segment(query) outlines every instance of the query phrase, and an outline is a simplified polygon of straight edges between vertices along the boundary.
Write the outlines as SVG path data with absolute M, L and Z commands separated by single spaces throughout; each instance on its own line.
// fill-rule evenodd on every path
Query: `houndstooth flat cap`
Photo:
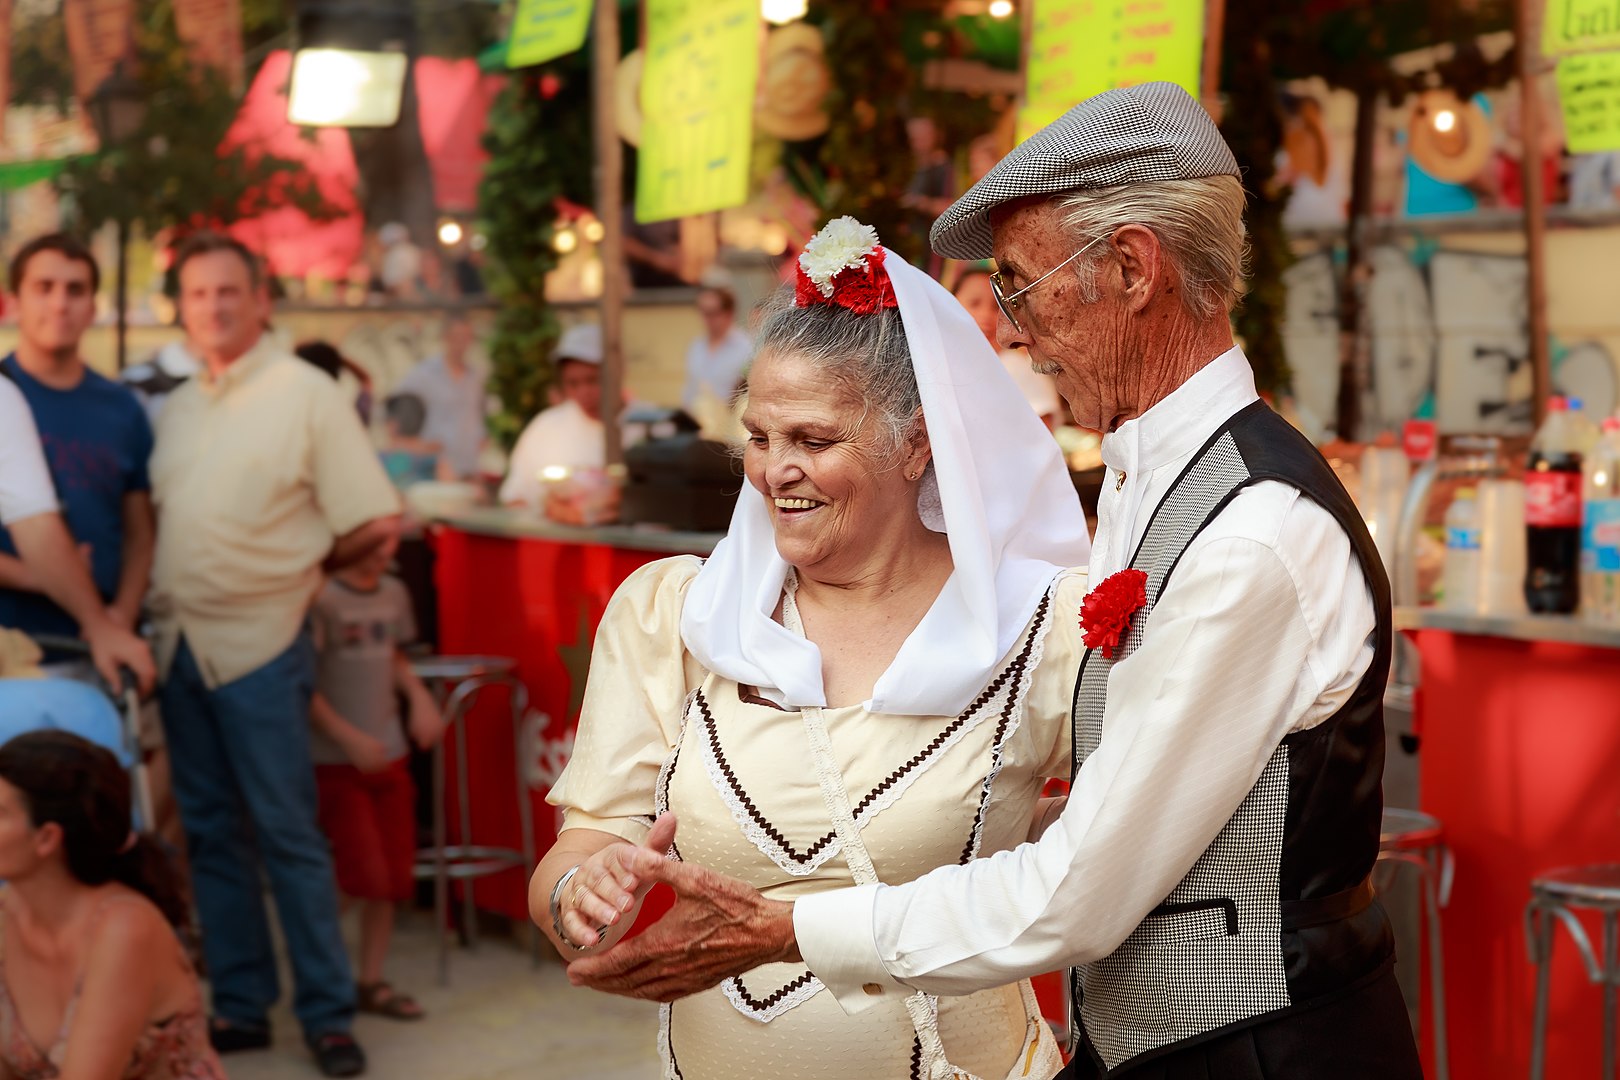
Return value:
M 1079 104 L 1016 147 L 935 221 L 929 238 L 934 252 L 949 258 L 972 260 L 992 257 L 989 211 L 1002 204 L 1030 196 L 1139 183 L 1240 174 L 1234 155 L 1204 108 L 1182 88 L 1169 82 L 1155 82 L 1105 91 Z

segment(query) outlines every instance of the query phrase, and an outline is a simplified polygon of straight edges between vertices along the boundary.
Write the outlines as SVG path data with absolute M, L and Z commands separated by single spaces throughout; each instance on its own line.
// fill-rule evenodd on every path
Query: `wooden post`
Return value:
M 1352 441 L 1372 435 L 1361 431 L 1361 403 L 1368 384 L 1370 365 L 1366 302 L 1371 278 L 1373 158 L 1375 150 L 1378 92 L 1370 82 L 1356 88 L 1356 115 L 1352 149 L 1352 180 L 1348 214 L 1346 267 L 1339 292 L 1339 355 L 1340 373 L 1335 412 L 1335 428 L 1338 439 Z
M 622 154 L 615 114 L 615 75 L 621 53 L 617 0 L 596 0 L 594 19 L 593 94 L 594 106 L 594 139 L 596 146 L 596 213 L 604 229 L 599 251 L 603 270 L 600 315 L 604 353 L 602 367 L 602 412 L 606 463 L 610 466 L 623 464 L 623 448 L 619 418 L 623 403 L 624 369 L 622 342 L 622 320 L 626 275 L 623 255 Z
M 1204 15 L 1204 29 L 1203 52 L 1200 77 L 1200 99 L 1213 118 L 1218 116 L 1217 101 L 1220 83 L 1224 26 L 1225 0 L 1206 0 Z
M 1517 29 L 1521 102 L 1521 167 L 1526 254 L 1529 355 L 1532 368 L 1532 402 L 1536 428 L 1545 418 L 1546 402 L 1551 391 L 1550 368 L 1550 338 L 1547 315 L 1546 266 L 1546 213 L 1541 151 L 1542 103 L 1539 87 L 1540 62 L 1538 0 L 1519 0 L 1517 7 Z
M 127 362 L 128 290 L 128 250 L 130 235 L 130 222 L 121 214 L 117 224 L 116 309 L 116 369 L 121 372 L 125 369 Z

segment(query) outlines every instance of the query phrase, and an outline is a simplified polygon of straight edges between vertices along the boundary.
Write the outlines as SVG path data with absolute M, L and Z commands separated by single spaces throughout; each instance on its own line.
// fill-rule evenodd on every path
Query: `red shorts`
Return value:
M 413 869 L 416 849 L 415 790 L 405 759 L 400 759 L 381 772 L 368 774 L 349 764 L 316 765 L 320 823 L 331 842 L 338 886 L 343 894 L 361 900 L 403 901 L 411 898 L 414 891 Z

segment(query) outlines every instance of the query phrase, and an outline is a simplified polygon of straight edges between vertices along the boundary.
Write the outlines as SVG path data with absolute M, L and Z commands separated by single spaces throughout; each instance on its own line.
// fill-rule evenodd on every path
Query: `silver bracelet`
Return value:
M 554 932 L 558 939 L 576 952 L 582 952 L 593 946 L 578 944 L 571 939 L 564 929 L 562 922 L 561 896 L 564 886 L 581 868 L 581 864 L 577 864 L 564 873 L 555 884 L 550 894 L 549 907 Z M 596 928 L 599 939 L 608 927 Z

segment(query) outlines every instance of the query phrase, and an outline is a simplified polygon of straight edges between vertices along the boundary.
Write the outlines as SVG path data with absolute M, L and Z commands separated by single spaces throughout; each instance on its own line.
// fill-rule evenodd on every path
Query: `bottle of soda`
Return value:
M 1571 614 L 1578 607 L 1581 534 L 1582 455 L 1578 445 L 1580 434 L 1569 421 L 1566 399 L 1556 396 L 1549 400 L 1547 418 L 1533 439 L 1525 479 L 1525 506 L 1527 557 L 1525 600 L 1531 613 Z
M 1449 610 L 1478 615 L 1482 606 L 1481 525 L 1474 487 L 1466 486 L 1457 490 L 1444 518 L 1446 538 L 1442 606 Z
M 1620 624 L 1620 419 L 1611 416 L 1603 421 L 1601 437 L 1585 462 L 1581 610 L 1583 617 L 1609 624 Z

